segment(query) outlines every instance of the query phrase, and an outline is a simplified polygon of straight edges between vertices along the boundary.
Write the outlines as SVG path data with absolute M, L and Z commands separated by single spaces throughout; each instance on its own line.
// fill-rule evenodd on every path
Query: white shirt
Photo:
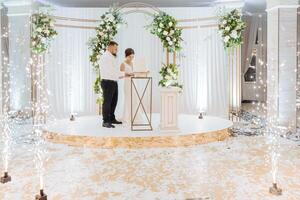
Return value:
M 116 65 L 117 65 L 116 57 L 112 55 L 109 51 L 106 51 L 101 57 L 99 62 L 100 68 L 101 79 L 111 80 L 116 81 L 122 76 L 124 76 L 124 73 L 119 70 Z

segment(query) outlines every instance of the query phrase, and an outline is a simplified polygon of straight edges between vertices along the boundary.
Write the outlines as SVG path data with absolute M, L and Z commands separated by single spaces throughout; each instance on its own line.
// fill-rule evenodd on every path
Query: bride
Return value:
M 130 125 L 131 123 L 131 77 L 125 77 L 124 82 L 124 102 L 123 119 L 123 123 Z M 133 62 L 135 53 L 133 49 L 128 47 L 125 51 L 125 58 L 124 62 L 120 65 L 120 71 L 124 72 L 127 74 L 134 74 L 133 71 L 134 73 L 133 67 L 134 69 Z M 133 107 L 132 112 L 133 110 L 133 117 L 134 117 L 138 104 L 138 100 L 137 96 L 133 90 L 133 104 L 132 102 Z M 138 112 L 135 117 L 134 122 L 138 122 L 142 121 L 142 116 L 140 112 Z

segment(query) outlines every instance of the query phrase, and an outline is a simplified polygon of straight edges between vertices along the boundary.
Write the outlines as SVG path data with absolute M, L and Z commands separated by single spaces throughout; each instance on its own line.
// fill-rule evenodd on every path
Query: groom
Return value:
M 115 115 L 115 110 L 117 105 L 118 97 L 118 82 L 117 84 L 118 79 L 124 77 L 124 73 L 123 73 L 117 69 L 117 65 L 116 58 L 118 49 L 118 45 L 115 41 L 110 41 L 108 45 L 106 52 L 101 56 L 100 61 L 100 71 L 102 80 L 101 81 L 101 86 L 103 93 L 104 100 L 102 106 L 103 123 L 102 126 L 108 128 L 114 128 L 116 127 L 112 124 L 122 124 L 122 122 L 116 120 Z

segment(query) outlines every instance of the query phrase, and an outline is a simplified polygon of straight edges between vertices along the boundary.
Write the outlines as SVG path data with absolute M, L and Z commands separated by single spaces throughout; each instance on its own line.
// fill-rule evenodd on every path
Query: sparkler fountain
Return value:
M 48 100 L 48 92 L 45 86 L 45 54 L 48 50 L 50 45 L 50 41 L 58 34 L 54 29 L 54 20 L 49 16 L 48 11 L 45 12 L 41 12 L 33 15 L 31 19 L 31 48 L 32 52 L 31 59 L 31 67 L 30 72 L 32 83 L 32 95 L 33 129 L 33 134 L 35 137 L 35 159 L 34 159 L 40 182 L 40 191 L 38 195 L 36 195 L 36 200 L 46 200 L 47 196 L 44 192 L 44 176 L 45 168 L 44 164 L 47 159 L 47 153 L 46 144 L 45 140 L 42 135 L 48 114 L 49 107 Z
M 7 112 L 6 112 L 3 117 L 3 131 L 2 138 L 4 145 L 2 153 L 2 157 L 4 170 L 4 175 L 5 176 L 1 177 L 0 182 L 3 183 L 3 184 L 11 181 L 11 177 L 8 174 L 8 169 L 10 153 L 12 141 L 10 125 L 9 124 L 9 118 Z
M 9 160 L 11 151 L 12 139 L 12 131 L 10 125 L 9 111 L 10 95 L 11 90 L 10 89 L 10 83 L 9 74 L 10 76 L 9 60 L 7 56 L 6 56 L 4 52 L 1 52 L 3 61 L 2 63 L 3 65 L 2 71 L 4 79 L 5 80 L 2 80 L 3 84 L 2 85 L 3 95 L 2 99 L 3 105 L 3 114 L 1 118 L 2 138 L 1 137 L 3 144 L 2 156 L 4 171 L 4 176 L 0 178 L 0 182 L 4 184 L 11 181 L 11 176 L 9 176 L 8 172 Z M 8 38 L 9 31 L 8 27 L 4 27 L 3 29 L 4 33 L 2 34 L 2 38 Z
M 46 143 L 42 135 L 46 118 L 48 112 L 47 93 L 44 87 L 44 76 L 43 72 L 44 66 L 44 62 L 43 55 L 33 55 L 33 60 L 34 66 L 32 69 L 31 74 L 34 81 L 34 94 L 32 100 L 33 100 L 32 104 L 33 112 L 33 128 L 32 132 L 35 138 L 34 143 L 34 153 L 35 155 L 34 160 L 38 175 L 40 184 L 40 193 L 36 196 L 36 200 L 46 200 L 47 196 L 44 192 L 44 174 L 45 168 L 44 163 L 47 158 L 47 154 Z

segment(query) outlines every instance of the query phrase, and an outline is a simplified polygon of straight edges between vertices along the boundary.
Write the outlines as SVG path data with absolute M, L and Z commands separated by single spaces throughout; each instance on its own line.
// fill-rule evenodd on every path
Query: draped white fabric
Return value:
M 212 115 L 226 117 L 227 107 L 227 87 L 226 76 L 227 76 L 225 52 L 218 34 L 215 28 L 208 28 L 200 29 L 188 29 L 183 31 L 183 49 L 177 57 L 177 62 L 180 66 L 180 77 L 185 89 L 181 95 L 180 109 L 182 113 L 197 113 L 200 111 L 206 111 L 208 115 Z M 50 103 L 53 113 L 57 117 L 67 117 L 71 111 L 84 115 L 97 114 L 97 106 L 95 102 L 96 97 L 93 91 L 93 83 L 95 76 L 91 65 L 88 60 L 89 51 L 86 44 L 89 38 L 95 34 L 93 30 L 65 28 L 58 28 L 59 35 L 52 44 L 51 52 L 48 58 L 47 71 L 47 79 L 48 87 L 51 92 Z M 151 21 L 151 17 L 140 13 L 136 13 L 124 16 L 127 26 L 122 27 L 115 39 L 119 44 L 119 51 L 118 60 L 120 64 L 124 58 L 124 50 L 129 47 L 135 50 L 137 59 L 141 58 L 145 58 L 149 69 L 153 78 L 153 112 L 159 112 L 160 108 L 160 97 L 158 83 L 160 77 L 158 72 L 163 62 L 165 62 L 165 53 L 158 38 L 150 34 L 150 31 L 145 28 Z M 107 9 L 102 9 L 64 8 L 56 10 L 55 15 L 79 18 L 97 18 Z M 213 15 L 213 11 L 205 8 L 166 8 L 165 10 L 177 18 L 207 17 Z M 123 104 L 123 86 L 122 81 L 119 81 L 119 87 L 120 95 L 117 112 L 117 116 L 121 116 Z M 83 23 L 89 26 L 97 24 Z
M 223 45 L 218 35 L 217 30 L 209 30 L 209 34 L 206 45 L 207 53 L 206 55 L 207 61 L 207 113 L 210 115 L 219 116 L 224 118 L 228 117 L 228 95 L 227 86 L 228 82 L 227 77 L 228 71 L 226 63 L 227 63 L 226 54 L 223 49 L 224 49 Z

